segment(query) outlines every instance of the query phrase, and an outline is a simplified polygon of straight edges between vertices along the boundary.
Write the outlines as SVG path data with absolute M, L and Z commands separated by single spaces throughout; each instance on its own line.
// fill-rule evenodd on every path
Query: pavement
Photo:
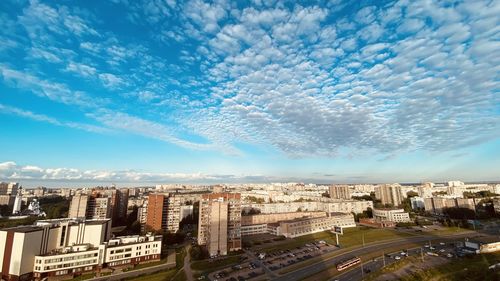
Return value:
M 443 236 L 423 236 L 411 237 L 380 243 L 367 245 L 362 248 L 357 248 L 334 257 L 326 259 L 322 262 L 303 267 L 299 269 L 281 276 L 272 280 L 285 281 L 296 281 L 306 279 L 306 278 L 336 266 L 341 261 L 354 256 L 361 256 L 379 250 L 384 247 L 395 247 L 404 245 L 410 243 L 420 243 L 432 240 L 443 239 L 454 239 L 463 238 L 470 236 L 470 232 L 465 234 L 458 234 Z M 354 279 L 344 279 L 347 280 L 356 280 Z M 339 278 L 332 278 L 332 280 Z M 378 261 L 379 263 L 384 261 Z M 374 264 L 375 267 L 377 264 Z

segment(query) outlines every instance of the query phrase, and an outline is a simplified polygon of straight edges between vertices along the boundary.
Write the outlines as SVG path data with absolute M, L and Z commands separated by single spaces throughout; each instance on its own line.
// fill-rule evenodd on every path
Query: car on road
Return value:
M 443 242 L 438 243 L 443 246 L 446 244 Z
M 394 259 L 396 260 L 400 260 L 402 258 L 399 256 L 395 256 Z

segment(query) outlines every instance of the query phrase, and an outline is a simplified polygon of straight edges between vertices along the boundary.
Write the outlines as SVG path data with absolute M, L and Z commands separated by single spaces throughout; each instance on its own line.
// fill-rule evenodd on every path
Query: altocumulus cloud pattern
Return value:
M 319 4 L 308 4 L 295 1 L 255 1 L 241 3 L 234 1 L 95 1 L 76 3 L 83 6 L 68 6 L 66 2 L 1 1 L 0 80 L 2 85 L 1 113 L 98 134 L 129 133 L 198 151 L 213 151 L 230 155 L 246 155 L 247 146 L 268 147 L 291 158 L 347 156 L 365 152 L 389 155 L 420 150 L 438 152 L 484 143 L 499 136 L 500 12 L 500 1 L 362 1 L 331 1 Z M 24 105 L 16 101 L 15 95 L 31 95 L 45 106 Z M 53 114 L 58 107 L 64 107 L 68 114 Z

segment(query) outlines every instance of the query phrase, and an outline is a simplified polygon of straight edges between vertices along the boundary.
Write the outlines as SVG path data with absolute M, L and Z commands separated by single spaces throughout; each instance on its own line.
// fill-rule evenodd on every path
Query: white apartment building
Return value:
M 424 198 L 420 197 L 411 197 L 410 200 L 412 209 L 416 210 L 417 209 L 424 209 L 425 207 L 425 203 Z
M 51 279 L 62 275 L 78 275 L 84 272 L 94 271 L 104 267 L 110 267 L 118 264 L 134 264 L 160 259 L 161 236 L 146 236 L 120 237 L 110 240 L 111 220 L 58 219 L 39 221 L 34 225 L 9 228 L 0 230 L 0 271 L 4 280 L 41 280 L 47 278 Z M 114 250 L 127 249 L 128 248 L 134 249 L 130 256 L 125 251 L 121 258 L 117 252 L 110 253 Z M 137 247 L 142 247 L 138 251 Z
M 361 213 L 369 208 L 373 208 L 373 201 L 341 200 L 333 201 L 331 200 L 328 202 L 300 202 L 278 203 L 266 203 L 262 204 L 250 203 L 242 204 L 242 210 L 247 212 L 253 208 L 259 210 L 262 214 L 285 213 L 301 211 L 311 212 L 314 211 L 350 213 L 352 212 L 357 213 Z
M 389 221 L 398 223 L 399 222 L 409 222 L 411 221 L 408 213 L 403 210 L 405 209 L 373 209 L 373 216 L 376 221 Z

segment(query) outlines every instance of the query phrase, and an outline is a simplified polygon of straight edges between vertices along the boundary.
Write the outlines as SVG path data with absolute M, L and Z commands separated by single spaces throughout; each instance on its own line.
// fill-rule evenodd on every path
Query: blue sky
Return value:
M 64 184 L 196 182 L 240 182 L 289 180 L 320 182 L 405 182 L 457 180 L 500 180 L 500 102 L 499 98 L 500 48 L 500 3 L 495 1 L 332 1 L 319 3 L 288 1 L 114 1 L 0 1 L 0 169 L 0 179 L 35 184 Z

